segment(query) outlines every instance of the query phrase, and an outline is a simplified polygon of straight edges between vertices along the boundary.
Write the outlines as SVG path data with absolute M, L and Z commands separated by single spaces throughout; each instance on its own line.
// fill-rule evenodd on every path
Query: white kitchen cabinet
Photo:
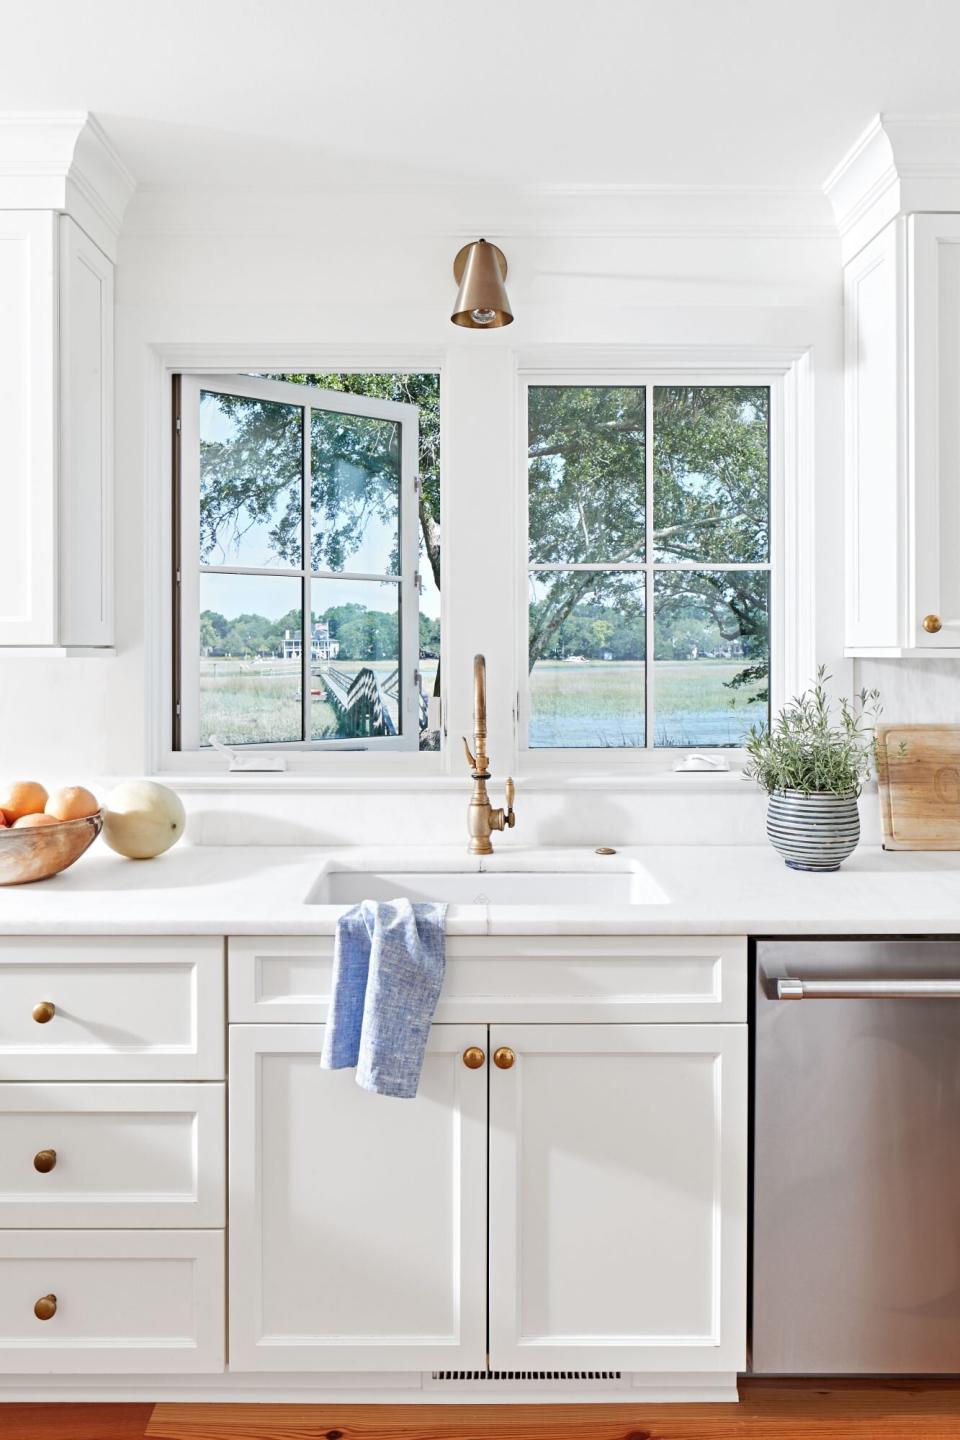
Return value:
M 225 1086 L 221 1083 L 184 1084 L 150 1083 L 47 1084 L 30 1082 L 0 1084 L 0 1226 L 12 1228 L 223 1227 L 225 1220 Z
M 224 980 L 223 941 L 218 937 L 5 937 L 0 940 L 0 1080 L 220 1080 L 224 1078 Z
M 507 1019 L 531 1023 L 560 1022 L 714 1022 L 743 1020 L 746 1015 L 747 940 L 742 936 L 540 936 L 460 936 L 448 938 L 444 984 L 435 1017 L 438 1023 L 487 1024 Z M 235 936 L 228 940 L 229 1016 L 231 1022 L 323 1022 L 326 1018 L 333 972 L 334 936 Z
M 893 219 L 845 267 L 845 478 L 847 565 L 845 646 L 848 656 L 960 655 L 960 403 L 960 214 L 914 214 Z
M 502 1025 L 491 1026 L 490 1052 L 509 1066 L 490 1070 L 490 1364 L 500 1370 L 579 1369 L 733 1372 L 745 1364 L 747 1032 L 743 1025 Z
M 224 1367 L 224 1246 L 222 1230 L 138 1231 L 0 1230 L 0 1372 L 11 1374 L 81 1374 L 216 1373 Z
M 0 647 L 15 647 L 18 653 L 106 653 L 113 644 L 112 423 L 113 357 L 113 264 L 69 215 L 46 211 L 0 210 L 0 429 L 4 436 L 5 468 L 0 493 L 0 531 L 5 541 L 5 559 L 0 578 Z
M 230 1360 L 232 1369 L 262 1371 L 484 1369 L 488 1307 L 490 1365 L 500 1371 L 591 1370 L 730 1375 L 745 1363 L 747 1042 L 746 1025 L 503 1024 L 486 1027 L 435 1024 L 416 1102 L 387 1101 L 358 1089 L 352 1071 L 332 1073 L 320 1069 L 322 1025 L 233 1025 L 230 1032 Z M 468 1070 L 462 1056 L 469 1045 L 488 1052 L 488 1065 Z
M 114 289 L 113 264 L 68 215 L 58 218 L 59 266 L 59 539 L 59 644 L 67 648 L 110 647 L 114 641 L 113 592 L 113 361 Z
M 484 1026 L 433 1026 L 417 1099 L 412 1102 L 379 1097 L 357 1087 L 354 1072 L 321 1070 L 322 1026 L 256 1025 L 230 1027 L 230 1366 L 241 1371 L 364 1371 L 483 1368 L 486 1349 L 486 1067 L 468 1069 L 462 1054 L 469 1046 L 487 1048 Z

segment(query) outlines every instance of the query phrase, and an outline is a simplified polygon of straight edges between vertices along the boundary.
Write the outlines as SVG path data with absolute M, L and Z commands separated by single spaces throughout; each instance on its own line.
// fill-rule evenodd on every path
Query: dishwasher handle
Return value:
M 782 1000 L 825 999 L 960 999 L 960 980 L 913 980 L 847 979 L 827 980 L 786 977 L 776 980 L 776 999 Z

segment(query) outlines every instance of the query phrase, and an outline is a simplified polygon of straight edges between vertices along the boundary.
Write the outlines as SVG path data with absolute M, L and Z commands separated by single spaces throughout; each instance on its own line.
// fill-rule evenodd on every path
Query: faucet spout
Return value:
M 494 853 L 490 836 L 494 830 L 502 831 L 515 825 L 515 816 L 513 808 L 514 783 L 511 777 L 506 782 L 507 806 L 503 809 L 492 809 L 486 788 L 486 782 L 489 778 L 489 760 L 486 749 L 487 735 L 486 673 L 484 656 L 480 653 L 474 657 L 474 754 L 470 749 L 467 739 L 463 737 L 465 752 L 474 783 L 473 793 L 468 808 L 469 853 L 486 855 Z
M 470 757 L 474 763 L 472 768 L 483 774 L 487 774 L 489 763 L 486 751 L 487 734 L 486 705 L 486 678 L 485 657 L 478 653 L 474 658 L 474 741 L 475 757 Z

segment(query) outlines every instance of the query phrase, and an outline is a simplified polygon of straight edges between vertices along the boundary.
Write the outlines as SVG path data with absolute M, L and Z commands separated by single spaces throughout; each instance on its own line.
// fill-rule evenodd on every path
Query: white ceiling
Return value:
M 960 113 L 960 3 L 956 0 L 561 0 L 151 0 L 0 0 L 0 108 L 9 111 L 80 109 L 94 111 L 136 178 L 144 184 L 495 184 L 817 187 L 877 111 L 940 115 Z

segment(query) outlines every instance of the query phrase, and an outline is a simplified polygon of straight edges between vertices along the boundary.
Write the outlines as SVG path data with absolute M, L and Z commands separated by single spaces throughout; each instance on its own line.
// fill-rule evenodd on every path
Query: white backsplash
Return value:
M 884 709 L 883 718 L 886 722 L 909 723 L 941 723 L 960 724 L 960 661 L 943 659 L 898 659 L 864 659 L 857 661 L 855 669 L 856 687 L 879 688 Z
M 211 846 L 248 845 L 450 844 L 465 839 L 468 786 L 391 789 L 307 790 L 256 781 L 248 787 L 181 789 L 188 814 L 187 836 L 192 843 Z M 713 792 L 703 780 L 695 780 L 688 792 L 678 785 L 625 788 L 623 782 L 585 788 L 567 785 L 551 789 L 536 781 L 529 790 L 519 784 L 516 803 L 517 828 L 494 838 L 495 849 L 515 844 L 551 846 L 648 845 L 753 845 L 765 843 L 765 798 L 753 785 L 725 778 Z M 873 787 L 861 799 L 862 841 L 879 844 L 879 807 Z

